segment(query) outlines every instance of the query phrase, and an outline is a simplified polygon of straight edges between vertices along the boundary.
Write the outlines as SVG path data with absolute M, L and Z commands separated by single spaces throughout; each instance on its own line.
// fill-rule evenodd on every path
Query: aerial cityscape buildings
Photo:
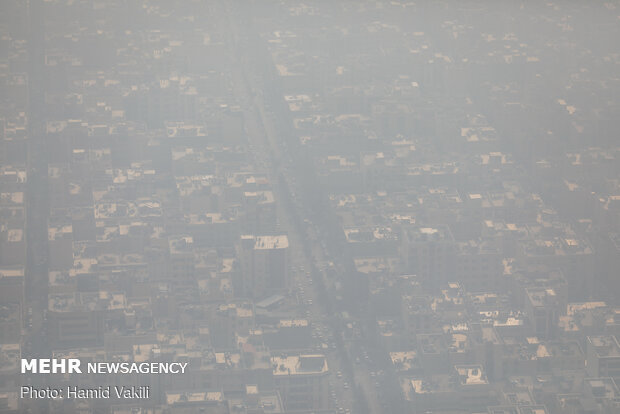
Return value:
M 538 1 L 102 0 L 3 0 L 0 5 L 0 413 L 209 414 L 451 413 L 456 414 L 611 414 L 620 412 L 620 126 L 619 77 L 620 2 Z M 184 374 L 37 374 L 20 372 L 21 358 L 76 358 L 85 362 L 187 362 Z M 23 387 L 148 387 L 148 398 L 22 398 Z

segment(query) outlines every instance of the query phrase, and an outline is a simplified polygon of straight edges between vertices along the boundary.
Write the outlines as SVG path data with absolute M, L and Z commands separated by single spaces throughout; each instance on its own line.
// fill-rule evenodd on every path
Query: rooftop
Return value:
M 406 371 L 411 369 L 416 366 L 417 358 L 417 353 L 414 349 L 410 351 L 390 352 L 390 357 L 395 367 L 398 371 Z
M 616 337 L 612 335 L 602 335 L 600 336 L 588 336 L 587 339 L 588 343 L 592 345 L 595 349 L 596 354 L 600 357 L 616 357 L 620 356 L 620 345 Z
M 257 250 L 282 249 L 288 248 L 289 244 L 288 238 L 286 235 L 272 236 L 253 236 L 243 235 L 241 239 L 254 239 L 254 249 Z
M 488 384 L 488 381 L 484 372 L 482 365 L 456 365 L 455 369 L 459 377 L 461 385 L 479 385 Z
M 223 402 L 224 400 L 223 392 L 219 391 L 202 391 L 198 392 L 166 392 L 166 402 L 168 405 L 183 404 L 201 403 L 212 402 L 214 403 L 219 402 Z
M 313 375 L 325 373 L 328 371 L 327 359 L 324 355 L 320 355 L 309 355 L 287 356 L 272 357 L 271 361 L 273 369 L 273 375 L 277 377 L 279 376 L 296 375 Z

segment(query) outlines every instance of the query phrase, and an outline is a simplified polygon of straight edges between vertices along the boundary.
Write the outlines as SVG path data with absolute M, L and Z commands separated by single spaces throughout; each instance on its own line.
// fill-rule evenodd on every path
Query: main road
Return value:
M 343 324 L 339 315 L 335 314 L 335 295 L 332 289 L 334 280 L 328 280 L 323 264 L 329 263 L 329 259 L 324 256 L 324 246 L 333 246 L 338 239 L 339 228 L 324 224 L 332 222 L 322 219 L 323 225 L 312 223 L 312 218 L 317 216 L 317 209 L 326 208 L 326 200 L 319 200 L 309 209 L 308 199 L 325 196 L 325 194 L 310 194 L 316 181 L 307 177 L 315 173 L 308 159 L 300 159 L 294 148 L 296 143 L 286 139 L 279 129 L 273 113 L 288 117 L 288 111 L 280 113 L 278 104 L 284 98 L 268 88 L 277 87 L 276 83 L 266 86 L 273 63 L 267 50 L 262 45 L 257 33 L 253 32 L 251 19 L 241 13 L 231 2 L 227 2 L 227 12 L 230 31 L 231 56 L 234 62 L 232 75 L 236 95 L 243 107 L 245 127 L 250 146 L 253 150 L 260 166 L 266 169 L 272 182 L 278 208 L 278 217 L 288 234 L 292 251 L 292 267 L 305 270 L 296 274 L 295 284 L 304 289 L 309 320 L 325 334 L 324 340 L 334 347 L 328 347 L 327 355 L 331 373 L 330 380 L 330 389 L 334 391 L 332 401 L 340 412 L 371 413 L 383 413 L 378 401 L 376 390 L 372 387 L 368 368 L 362 365 L 352 365 L 352 351 L 343 341 Z M 338 257 L 334 257 L 332 267 L 336 269 L 347 269 L 346 264 L 338 263 Z

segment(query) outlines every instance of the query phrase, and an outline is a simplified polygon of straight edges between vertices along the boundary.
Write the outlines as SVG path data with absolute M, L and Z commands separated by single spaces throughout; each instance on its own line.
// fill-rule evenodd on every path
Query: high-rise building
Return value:
M 281 394 L 283 403 L 286 410 L 320 410 L 328 408 L 328 369 L 327 358 L 323 355 L 297 355 L 293 356 L 280 356 L 271 358 L 275 383 Z
M 410 274 L 416 274 L 425 285 L 437 287 L 448 280 L 453 274 L 456 244 L 448 226 L 426 227 L 417 227 L 405 229 L 403 233 L 401 255 L 404 261 L 406 269 Z
M 612 335 L 602 335 L 598 336 L 588 336 L 586 340 L 586 356 L 587 360 L 586 369 L 588 375 L 592 377 L 611 377 L 616 380 L 620 380 L 620 345 L 616 337 Z
M 287 235 L 269 236 L 241 235 L 240 252 L 242 276 L 242 294 L 246 296 L 251 296 L 257 298 L 281 292 L 287 288 L 288 284 L 288 239 Z

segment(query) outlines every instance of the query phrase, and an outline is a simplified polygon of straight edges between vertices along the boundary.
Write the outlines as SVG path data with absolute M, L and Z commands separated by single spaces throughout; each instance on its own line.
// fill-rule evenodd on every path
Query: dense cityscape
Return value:
M 3 0 L 0 10 L 0 413 L 205 414 L 323 414 L 440 413 L 465 414 L 611 414 L 620 412 L 620 47 L 620 1 L 494 1 L 146 0 Z M 24 374 L 19 360 L 36 358 L 78 359 L 84 362 L 180 364 L 183 374 Z M 22 386 L 146 387 L 148 398 L 36 398 L 19 395 Z

